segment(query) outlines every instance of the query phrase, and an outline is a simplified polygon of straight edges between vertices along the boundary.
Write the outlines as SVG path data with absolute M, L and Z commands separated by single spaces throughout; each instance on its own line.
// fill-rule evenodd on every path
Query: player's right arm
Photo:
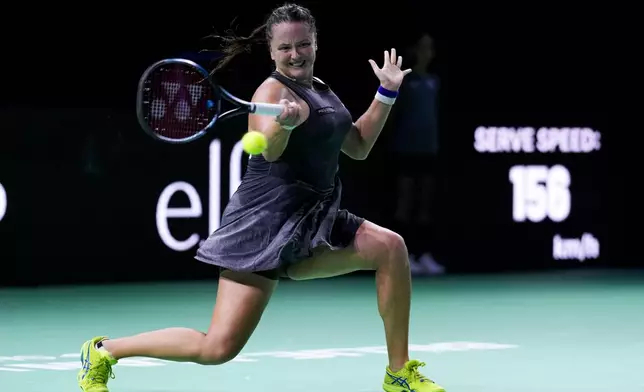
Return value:
M 268 141 L 266 150 L 262 153 L 265 159 L 270 162 L 277 160 L 281 156 L 287 145 L 292 129 L 301 123 L 300 114 L 301 108 L 287 88 L 277 80 L 269 78 L 259 86 L 252 98 L 252 102 L 275 103 L 284 105 L 286 109 L 280 116 L 276 117 L 249 114 L 249 130 L 253 130 L 261 132 L 266 136 Z

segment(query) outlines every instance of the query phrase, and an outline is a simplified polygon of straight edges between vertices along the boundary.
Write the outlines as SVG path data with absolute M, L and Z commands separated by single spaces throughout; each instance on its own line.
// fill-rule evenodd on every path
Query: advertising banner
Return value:
M 41 134 L 23 145 L 25 153 L 13 166 L 6 166 L 0 181 L 0 230 L 3 238 L 0 256 L 18 274 L 65 270 L 75 274 L 88 258 L 108 262 L 112 271 L 125 270 L 130 277 L 153 273 L 175 276 L 185 267 L 185 276 L 192 276 L 200 264 L 194 261 L 193 255 L 200 242 L 219 227 L 221 215 L 229 198 L 239 185 L 249 156 L 242 150 L 239 140 L 244 130 L 243 118 L 228 125 L 232 130 L 183 146 L 172 146 L 150 140 L 138 128 L 130 113 L 111 111 L 111 119 L 102 124 L 100 142 L 74 145 L 72 159 L 65 151 L 87 124 L 97 124 L 104 113 L 60 112 L 50 112 L 31 117 L 33 123 L 23 125 Z M 572 126 L 539 125 L 553 121 L 515 122 L 497 122 L 493 125 L 473 121 L 452 125 L 462 137 L 448 142 L 451 157 L 441 170 L 444 181 L 439 209 L 443 215 L 438 221 L 439 245 L 438 260 L 451 272 L 483 272 L 501 270 L 555 268 L 599 265 L 611 233 L 604 221 L 611 207 L 606 198 L 606 176 L 601 157 L 604 147 L 602 129 L 591 124 Z M 368 160 L 342 165 L 340 173 L 345 184 L 344 203 L 355 206 L 369 204 L 380 208 L 389 202 L 388 196 L 362 187 L 372 164 Z M 69 136 L 57 146 L 45 136 L 53 134 L 52 124 L 64 123 Z M 65 256 L 64 264 L 46 263 L 55 254 Z M 379 213 L 365 208 L 358 213 L 370 219 Z M 125 139 L 109 136 L 116 134 L 126 135 Z M 94 144 L 103 148 L 92 153 Z

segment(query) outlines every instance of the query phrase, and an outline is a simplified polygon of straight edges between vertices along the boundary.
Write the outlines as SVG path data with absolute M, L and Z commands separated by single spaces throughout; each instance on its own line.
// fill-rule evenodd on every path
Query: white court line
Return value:
M 241 354 L 232 361 L 237 362 L 256 362 L 266 357 L 276 359 L 311 360 L 318 360 L 335 358 L 358 357 L 373 354 L 383 355 L 387 353 L 386 346 L 371 346 L 369 347 L 313 349 L 290 351 L 276 351 L 249 353 Z M 41 355 L 19 356 L 1 356 L 0 361 L 3 365 L 0 371 L 20 372 L 38 370 L 71 370 L 80 368 L 80 353 L 67 353 L 56 357 Z M 518 345 L 510 344 L 475 342 L 440 342 L 424 345 L 415 344 L 409 345 L 409 352 L 430 352 L 435 353 L 473 351 L 502 350 L 519 348 Z M 137 367 L 157 367 L 172 364 L 182 364 L 193 365 L 189 362 L 175 362 L 151 358 L 142 358 L 138 357 L 120 360 L 118 366 Z M 76 361 L 56 361 L 56 359 L 66 359 L 75 357 Z

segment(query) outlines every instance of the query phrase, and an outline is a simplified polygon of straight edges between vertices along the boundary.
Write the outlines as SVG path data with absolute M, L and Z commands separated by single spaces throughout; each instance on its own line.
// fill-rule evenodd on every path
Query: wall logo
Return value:
M 165 186 L 158 199 L 156 209 L 156 223 L 158 234 L 165 245 L 175 251 L 181 252 L 189 250 L 196 246 L 203 237 L 197 233 L 193 233 L 185 239 L 176 239 L 170 231 L 169 219 L 190 219 L 201 218 L 204 213 L 202 199 L 194 186 L 186 181 L 177 181 Z M 208 210 L 209 233 L 215 231 L 220 225 L 222 199 L 227 196 L 222 194 L 221 173 L 221 167 L 222 157 L 220 140 L 215 139 L 210 143 L 209 152 Z M 244 155 L 241 140 L 234 145 L 229 157 L 229 186 L 227 194 L 228 199 L 235 192 L 241 183 L 242 171 L 242 160 Z M 187 197 L 190 204 L 186 207 L 169 207 L 171 199 L 179 192 L 184 193 Z
M 202 85 L 196 84 L 188 84 L 167 81 L 162 83 L 162 88 L 158 89 L 159 96 L 151 102 L 151 120 L 161 126 L 181 126 L 188 118 L 195 118 L 207 121 L 207 116 L 202 114 L 204 111 L 197 111 L 196 109 L 205 105 L 204 89 Z

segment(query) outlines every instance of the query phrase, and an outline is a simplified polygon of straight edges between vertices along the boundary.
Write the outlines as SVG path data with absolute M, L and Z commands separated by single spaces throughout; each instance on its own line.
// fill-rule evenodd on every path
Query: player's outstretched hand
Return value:
M 413 70 L 410 69 L 402 70 L 402 56 L 396 56 L 396 48 L 392 48 L 390 54 L 389 51 L 384 51 L 384 63 L 382 68 L 378 67 L 375 61 L 370 59 L 369 62 L 372 67 L 375 74 L 378 78 L 382 86 L 388 90 L 397 91 L 402 83 L 405 76 Z

